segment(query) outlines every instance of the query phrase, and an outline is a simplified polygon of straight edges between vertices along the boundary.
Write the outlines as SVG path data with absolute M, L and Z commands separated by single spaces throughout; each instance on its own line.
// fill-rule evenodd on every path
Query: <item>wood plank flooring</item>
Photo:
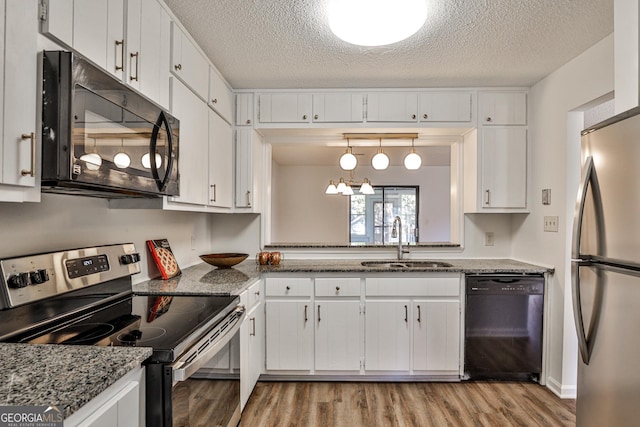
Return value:
M 498 382 L 418 383 L 292 382 L 259 382 L 243 412 L 241 426 L 246 427 L 320 427 L 437 426 L 575 426 L 575 400 L 561 400 L 543 386 L 532 383 Z M 198 412 L 193 412 L 187 420 L 182 415 L 180 425 L 205 425 L 198 421 Z M 205 383 L 193 387 L 201 397 L 208 394 Z M 204 380 L 188 380 L 199 382 Z

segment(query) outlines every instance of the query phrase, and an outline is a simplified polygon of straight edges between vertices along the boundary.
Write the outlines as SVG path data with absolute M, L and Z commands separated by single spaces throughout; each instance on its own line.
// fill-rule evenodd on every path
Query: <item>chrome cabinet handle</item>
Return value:
M 408 322 L 408 306 L 406 305 L 404 305 L 405 313 L 405 318 L 404 320 L 407 324 Z
M 488 189 L 486 190 L 485 191 L 485 203 L 486 205 L 490 205 L 490 190 Z
M 139 52 L 134 52 L 136 53 L 130 53 L 130 65 L 133 60 L 134 57 L 135 59 L 135 64 L 136 62 L 135 71 L 135 77 L 130 74 L 130 80 L 133 81 L 138 81 L 139 73 Z
M 255 336 L 256 334 L 255 317 L 250 318 L 251 322 L 252 320 L 252 332 L 248 335 L 252 336 Z
M 178 64 L 174 66 L 175 70 L 181 70 L 182 68 L 181 64 Z
M 417 305 L 418 315 L 417 322 L 420 323 L 421 321 L 421 309 L 420 305 Z
M 318 319 L 318 323 L 320 323 L 321 319 L 320 310 L 321 310 L 321 306 L 319 304 L 317 308 Z
M 216 184 L 213 184 L 213 200 L 211 200 L 215 202 L 217 198 L 217 189 Z
M 428 119 L 428 114 L 424 113 L 426 114 L 423 114 L 423 119 Z
M 247 202 L 247 206 L 250 207 L 251 207 L 251 193 L 252 192 L 248 191 L 246 193 Z
M 30 165 L 30 169 L 28 170 L 23 169 L 21 172 L 21 176 L 28 176 L 35 177 L 35 141 L 36 137 L 34 131 L 29 134 L 21 134 L 21 140 L 30 139 L 31 144 L 30 145 L 31 154 Z
M 116 40 L 115 43 L 115 49 L 114 53 L 116 58 L 117 59 L 118 53 L 117 55 L 118 46 L 121 46 L 120 51 L 120 66 L 117 65 L 117 60 L 116 62 L 115 67 L 115 71 L 120 71 L 124 70 L 124 39 L 122 40 Z
M 306 323 L 308 320 L 308 307 L 306 304 L 304 307 L 304 322 Z

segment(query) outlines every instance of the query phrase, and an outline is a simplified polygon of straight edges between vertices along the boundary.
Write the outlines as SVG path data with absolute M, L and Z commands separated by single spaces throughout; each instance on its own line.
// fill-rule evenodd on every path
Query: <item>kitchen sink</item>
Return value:
M 433 268 L 442 268 L 453 267 L 453 265 L 449 263 L 437 261 L 364 261 L 360 264 L 365 267 L 386 268 L 394 269 Z

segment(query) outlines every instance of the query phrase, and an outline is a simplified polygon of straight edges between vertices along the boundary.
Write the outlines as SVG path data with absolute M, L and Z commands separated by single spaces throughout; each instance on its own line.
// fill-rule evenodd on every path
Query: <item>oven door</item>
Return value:
M 239 341 L 239 330 L 245 315 L 245 306 L 238 306 L 213 327 L 176 360 L 171 363 L 151 363 L 146 366 L 146 386 L 147 424 L 159 427 L 166 427 L 174 425 L 189 425 L 190 408 L 189 403 L 189 395 L 196 392 L 189 390 L 188 383 L 182 383 L 206 365 L 223 355 L 233 343 Z M 212 384 L 216 395 L 208 404 L 215 406 L 215 410 L 207 411 L 205 416 L 210 417 L 205 420 L 212 425 L 236 427 L 240 419 L 240 394 L 239 371 L 233 372 L 230 368 L 227 375 L 215 378 L 216 384 Z M 234 352 L 238 358 L 239 352 Z

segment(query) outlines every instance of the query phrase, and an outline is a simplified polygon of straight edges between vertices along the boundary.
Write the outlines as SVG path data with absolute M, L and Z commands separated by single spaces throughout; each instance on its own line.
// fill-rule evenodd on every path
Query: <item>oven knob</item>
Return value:
M 10 276 L 7 280 L 8 286 L 11 288 L 22 288 L 28 286 L 30 283 L 29 273 L 21 273 L 14 275 Z
M 131 264 L 140 261 L 140 257 L 139 253 L 132 253 L 134 254 L 130 254 L 122 255 L 120 258 L 121 263 L 125 265 Z
M 32 286 L 33 285 L 37 284 L 41 284 L 49 280 L 49 276 L 47 270 L 45 269 L 40 269 L 38 270 L 30 273 L 30 278 Z

